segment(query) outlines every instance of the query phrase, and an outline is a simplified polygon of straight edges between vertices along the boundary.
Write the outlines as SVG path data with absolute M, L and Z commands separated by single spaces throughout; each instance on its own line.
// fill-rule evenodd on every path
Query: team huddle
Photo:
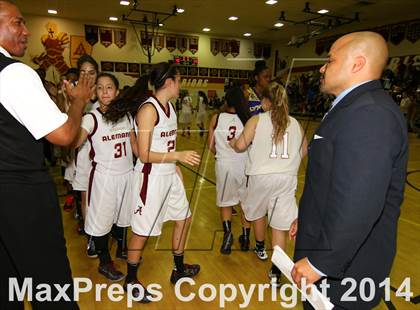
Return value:
M 89 257 L 99 257 L 99 273 L 116 282 L 125 279 L 124 287 L 136 284 L 141 286 L 137 274 L 143 251 L 149 236 L 160 236 L 163 223 L 170 220 L 175 222 L 172 238 L 174 265 L 170 278 L 172 284 L 184 277 L 193 277 L 200 272 L 199 264 L 184 264 L 184 248 L 191 215 L 180 169 L 176 165 L 176 161 L 193 166 L 199 164 L 200 156 L 194 151 L 176 151 L 177 123 L 176 109 L 169 100 L 179 97 L 180 76 L 176 66 L 165 63 L 154 65 L 150 74 L 139 78 L 134 86 L 119 94 L 119 83 L 115 76 L 108 73 L 98 73 L 98 66 L 92 57 L 85 55 L 80 58 L 78 65 L 80 72 L 96 75 L 96 93 L 85 112 L 79 133 L 72 146 L 77 150 L 74 162 L 67 165 L 65 177 L 72 185 L 73 190 L 81 192 L 82 211 L 84 222 L 84 231 L 88 237 L 87 253 Z M 256 241 L 254 251 L 260 260 L 268 259 L 265 246 L 266 215 L 272 231 L 272 244 L 285 248 L 288 232 L 297 217 L 295 193 L 297 185 L 297 174 L 301 160 L 306 154 L 306 141 L 304 133 L 297 120 L 288 115 L 288 104 L 286 92 L 280 84 L 270 83 L 266 76 L 268 68 L 261 62 L 255 69 L 256 85 L 251 91 L 251 101 L 248 90 L 235 86 L 226 93 L 225 105 L 210 121 L 208 135 L 208 147 L 215 155 L 217 205 L 220 209 L 224 235 L 220 253 L 230 255 L 234 237 L 230 228 L 233 206 L 241 205 L 242 234 L 239 238 L 241 251 L 248 251 L 250 247 L 250 232 L 252 223 Z M 108 248 L 110 234 L 117 240 L 116 258 L 127 259 L 127 274 L 123 273 L 115 267 Z M 268 273 L 273 285 L 280 284 L 280 272 L 274 264 Z M 150 295 L 145 288 L 143 293 L 138 289 L 132 292 L 146 304 Z M 133 234 L 127 243 L 127 227 L 132 229 Z M 154 94 L 150 96 L 148 89 L 149 84 L 153 85 Z

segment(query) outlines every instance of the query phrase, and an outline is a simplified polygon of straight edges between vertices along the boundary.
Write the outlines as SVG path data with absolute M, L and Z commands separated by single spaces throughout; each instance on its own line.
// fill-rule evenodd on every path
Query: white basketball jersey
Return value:
M 253 141 L 248 150 L 248 160 L 246 166 L 246 175 L 255 175 L 281 173 L 295 176 L 297 174 L 301 160 L 301 147 L 303 137 L 299 123 L 295 118 L 289 116 L 290 122 L 282 139 L 279 144 L 274 144 L 272 139 L 273 129 L 270 112 L 260 113 Z
M 158 117 L 157 123 L 153 130 L 151 145 L 150 151 L 155 152 L 162 153 L 175 152 L 176 150 L 177 126 L 177 118 L 176 113 L 171 103 L 168 102 L 169 109 L 167 114 L 163 106 L 155 97 L 151 97 L 144 102 L 147 103 L 151 103 L 155 107 Z M 142 163 L 138 157 L 137 165 L 140 170 L 155 175 L 162 175 L 171 174 L 176 172 L 176 164 L 175 163 Z
M 217 120 L 216 126 L 214 131 L 214 135 L 216 152 L 215 156 L 217 160 L 230 160 L 234 161 L 239 160 L 246 161 L 246 153 L 236 153 L 229 144 L 231 140 L 240 136 L 244 128 L 242 123 L 237 114 L 233 113 L 223 112 L 218 115 Z
M 133 158 L 130 140 L 130 133 L 133 127 L 132 119 L 128 114 L 122 118 L 116 123 L 107 122 L 98 108 L 88 114 L 94 117 L 94 128 L 92 133 L 87 137 L 90 144 L 90 149 L 89 156 L 92 161 L 92 165 L 102 172 L 114 175 L 119 175 L 124 174 L 133 169 Z

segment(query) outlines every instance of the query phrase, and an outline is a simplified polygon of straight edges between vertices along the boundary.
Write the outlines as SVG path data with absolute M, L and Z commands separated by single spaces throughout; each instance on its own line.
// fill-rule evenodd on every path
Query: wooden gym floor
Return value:
M 201 284 L 210 283 L 218 288 L 220 284 L 233 283 L 238 290 L 238 295 L 234 302 L 227 302 L 225 308 L 236 309 L 244 301 L 237 285 L 242 282 L 247 290 L 251 284 L 268 283 L 267 273 L 271 265 L 271 261 L 261 262 L 252 251 L 244 252 L 239 251 L 238 237 L 241 231 L 240 216 L 234 216 L 232 225 L 235 239 L 232 255 L 221 255 L 219 251 L 223 233 L 218 209 L 215 205 L 215 185 L 214 158 L 205 145 L 205 138 L 199 137 L 198 133 L 193 133 L 191 137 L 182 137 L 179 132 L 177 146 L 178 150 L 192 149 L 203 155 L 200 167 L 182 167 L 184 181 L 193 215 L 192 225 L 189 233 L 185 255 L 185 262 L 200 263 L 201 273 L 195 279 L 195 286 L 184 285 L 182 289 L 183 294 L 196 293 L 195 299 L 190 302 L 183 302 L 177 299 L 174 292 L 174 286 L 168 281 L 173 264 L 171 249 L 171 223 L 165 223 L 161 238 L 151 238 L 148 243 L 138 275 L 143 284 L 157 283 L 161 285 L 162 301 L 143 305 L 134 304 L 132 308 L 157 309 L 219 309 L 219 289 L 215 301 L 204 302 L 197 296 Z M 405 199 L 401 209 L 398 234 L 398 249 L 390 277 L 391 289 L 391 302 L 387 304 L 383 302 L 375 309 L 399 309 L 404 310 L 419 309 L 420 294 L 420 140 L 414 134 L 409 134 L 410 144 L 410 152 Z M 89 277 L 93 283 L 112 284 L 97 272 L 98 260 L 88 258 L 85 253 L 86 238 L 77 234 L 76 229 L 77 224 L 72 213 L 63 213 L 63 217 L 69 257 L 74 277 Z M 82 294 L 79 303 L 81 309 L 126 309 L 126 298 L 119 302 L 111 302 L 104 293 L 101 302 L 95 302 L 93 293 Z M 279 296 L 276 301 L 272 301 L 270 289 L 263 292 L 264 300 L 259 303 L 257 289 L 252 296 L 248 309 L 282 309 Z M 393 289 L 398 288 L 406 277 L 410 277 L 413 296 L 411 302 L 395 296 Z M 302 127 L 307 129 L 307 138 L 310 139 L 319 122 L 307 119 L 300 119 Z M 65 191 L 57 168 L 52 172 L 57 183 L 61 206 L 64 200 Z M 299 172 L 299 183 L 297 198 L 302 194 L 306 159 L 301 165 Z M 117 265 L 125 274 L 126 270 L 124 261 L 116 260 Z M 287 246 L 287 254 L 293 255 L 293 243 L 289 242 Z M 266 245 L 272 247 L 269 232 L 266 239 Z M 111 246 L 111 255 L 115 255 L 115 241 Z M 300 301 L 294 309 L 303 309 Z M 251 240 L 251 248 L 254 243 L 253 234 Z M 211 291 L 206 290 L 207 297 Z

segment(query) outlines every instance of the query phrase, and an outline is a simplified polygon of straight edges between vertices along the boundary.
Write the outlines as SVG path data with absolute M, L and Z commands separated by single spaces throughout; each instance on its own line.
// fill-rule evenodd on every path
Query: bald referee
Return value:
M 71 285 L 72 277 L 67 255 L 60 210 L 58 204 L 55 186 L 44 165 L 43 144 L 41 139 L 46 138 L 49 142 L 59 145 L 67 145 L 72 142 L 80 126 L 82 113 L 93 92 L 89 87 L 89 79 L 82 75 L 76 88 L 66 83 L 66 89 L 71 105 L 67 115 L 60 112 L 45 90 L 40 79 L 34 70 L 11 57 L 14 56 L 22 57 L 26 49 L 29 32 L 25 25 L 25 21 L 17 7 L 8 1 L 0 1 L 0 263 L 0 309 L 23 309 L 23 302 L 16 301 L 17 295 L 9 296 L 9 279 L 16 279 L 21 290 L 24 278 L 32 278 L 33 297 L 32 304 L 33 309 L 79 309 L 74 301 L 40 302 L 35 300 L 37 285 L 42 283 L 52 286 L 51 298 L 55 299 L 57 292 L 52 284 L 57 284 L 62 287 L 67 283 Z M 65 292 L 73 299 L 72 286 Z M 9 298 L 14 296 L 14 302 Z

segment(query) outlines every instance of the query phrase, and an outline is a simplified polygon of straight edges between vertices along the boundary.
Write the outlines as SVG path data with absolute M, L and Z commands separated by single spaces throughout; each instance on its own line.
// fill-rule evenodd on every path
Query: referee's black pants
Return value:
M 58 202 L 55 186 L 52 182 L 37 184 L 0 184 L 0 309 L 5 310 L 24 309 L 23 302 L 16 301 L 17 297 L 13 291 L 14 301 L 11 301 L 9 294 L 9 279 L 14 278 L 18 281 L 20 291 L 22 282 L 26 278 L 32 278 L 32 299 L 31 303 L 34 310 L 53 310 L 79 309 L 75 301 L 66 302 L 62 298 L 60 302 L 36 301 L 37 284 L 49 284 L 51 288 L 51 297 L 53 301 L 58 292 L 53 284 L 57 284 L 62 287 L 66 284 L 70 284 L 70 288 L 66 290 L 67 295 L 73 300 L 73 283 L 66 249 L 60 208 Z M 45 292 L 45 287 L 40 289 Z

